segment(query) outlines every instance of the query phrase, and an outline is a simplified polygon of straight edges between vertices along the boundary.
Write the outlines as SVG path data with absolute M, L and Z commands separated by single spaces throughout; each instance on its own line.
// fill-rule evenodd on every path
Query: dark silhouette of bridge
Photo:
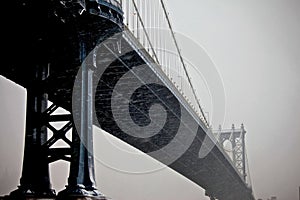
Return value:
M 14 11 L 8 13 L 9 25 L 3 29 L 5 37 L 8 41 L 4 48 L 6 53 L 3 55 L 8 64 L 0 70 L 2 75 L 21 85 L 27 89 L 27 104 L 25 145 L 22 175 L 19 187 L 8 196 L 12 199 L 18 199 L 26 197 L 43 197 L 63 199 L 72 199 L 80 197 L 92 197 L 96 199 L 106 199 L 96 188 L 94 169 L 92 128 L 93 124 L 148 154 L 194 182 L 206 190 L 206 194 L 212 199 L 229 200 L 254 200 L 251 187 L 247 182 L 245 143 L 245 128 L 217 132 L 216 138 L 201 107 L 186 65 L 180 50 L 163 0 L 150 1 L 84 0 L 48 0 L 44 1 L 34 0 L 11 0 L 4 6 Z M 58 160 L 65 160 L 71 162 L 67 188 L 57 194 L 51 187 L 48 164 Z M 222 143 L 226 140 L 232 142 L 233 159 L 223 150 Z M 69 146 L 65 148 L 54 148 L 53 144 L 61 139 Z M 70 114 L 57 115 L 52 113 L 60 107 L 66 109 Z M 64 122 L 65 126 L 57 130 L 50 122 Z M 65 135 L 72 129 L 72 140 Z M 161 105 L 155 112 L 151 111 L 154 105 Z M 48 139 L 47 134 L 50 130 L 54 135 Z M 48 107 L 48 101 L 54 102 Z M 168 53 L 167 48 L 171 50 L 172 54 Z M 205 155 L 200 155 L 204 149 Z

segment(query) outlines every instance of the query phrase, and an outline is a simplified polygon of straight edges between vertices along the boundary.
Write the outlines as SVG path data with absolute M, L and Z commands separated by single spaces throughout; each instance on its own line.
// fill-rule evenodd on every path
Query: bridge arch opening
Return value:
M 226 139 L 222 144 L 223 148 L 227 154 L 228 154 L 231 159 L 233 159 L 233 147 L 232 142 L 228 139 Z

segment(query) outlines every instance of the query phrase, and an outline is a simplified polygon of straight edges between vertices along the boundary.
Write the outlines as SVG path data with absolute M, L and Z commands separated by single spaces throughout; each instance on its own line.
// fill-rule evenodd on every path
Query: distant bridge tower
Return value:
M 230 150 L 232 153 L 232 160 L 235 166 L 240 173 L 243 177 L 246 182 L 246 175 L 247 177 L 246 168 L 246 161 L 245 140 L 245 134 L 246 132 L 243 124 L 242 124 L 240 129 L 236 129 L 234 125 L 232 125 L 232 128 L 227 130 L 222 130 L 222 126 L 219 126 L 219 129 L 216 134 L 217 134 L 218 140 L 226 152 L 226 150 L 224 147 L 224 143 L 225 141 L 229 141 L 232 146 L 232 150 Z

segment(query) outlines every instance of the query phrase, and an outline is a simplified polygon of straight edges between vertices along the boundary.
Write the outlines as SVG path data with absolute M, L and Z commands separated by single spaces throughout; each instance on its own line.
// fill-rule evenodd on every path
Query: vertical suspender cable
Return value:
M 129 25 L 129 11 L 130 13 L 129 8 L 129 1 L 126 1 L 126 11 L 127 9 L 126 16 L 126 22 L 127 20 L 126 24 L 127 22 L 127 28 Z
M 139 12 L 138 11 L 137 5 L 135 4 L 134 0 L 132 0 L 133 6 L 137 13 L 137 18 L 140 19 L 142 28 L 143 28 L 144 32 L 146 37 L 149 42 L 150 47 L 153 54 L 153 56 L 157 63 L 159 64 L 159 61 L 156 54 L 151 41 L 149 37 L 148 33 L 145 28 L 144 22 L 141 20 L 141 16 Z
M 144 23 L 146 20 L 146 6 L 144 5 L 146 5 L 145 1 L 147 0 L 142 0 L 142 10 L 143 8 L 142 12 L 144 13 L 143 18 Z M 142 34 L 143 40 L 143 45 L 145 48 L 145 36 L 146 35 Z
M 134 9 L 132 6 L 132 14 L 131 12 L 132 16 L 132 23 L 131 21 L 132 25 L 132 31 L 134 35 L 135 33 L 135 29 L 134 31 L 135 27 L 134 28 L 135 23 L 134 20 L 135 22 L 134 18 L 135 19 L 134 13 Z M 134 0 L 131 1 L 134 2 Z
M 156 30 L 157 26 L 157 21 L 156 19 L 157 15 L 156 11 L 157 12 L 156 4 L 154 3 L 157 1 L 153 1 L 154 8 L 153 11 L 153 15 L 154 27 L 153 32 L 154 38 L 153 42 L 155 51 L 156 49 L 156 54 L 159 61 L 159 55 L 157 53 L 157 34 Z
M 156 28 L 157 36 L 157 48 L 159 52 L 159 55 L 160 63 L 162 62 L 161 53 L 162 53 L 161 44 L 161 29 L 160 18 L 160 14 L 159 5 L 158 3 L 157 10 L 157 30 Z
M 137 31 L 136 29 L 137 35 L 137 40 L 140 42 L 139 28 L 139 21 L 143 19 L 139 19 L 137 16 L 136 25 L 137 29 L 136 27 Z M 140 8 L 139 4 L 139 0 L 137 0 L 137 4 L 136 2 L 138 8 Z M 138 9 L 138 13 L 139 11 L 141 9 Z
M 163 53 L 164 51 L 162 43 L 163 34 L 162 23 L 161 18 L 162 20 L 161 13 L 160 11 L 159 14 L 159 30 L 158 30 L 160 35 L 159 40 L 160 40 L 160 44 L 159 46 L 161 54 L 161 58 L 159 59 L 161 59 L 161 63 L 163 63 Z
M 189 77 L 187 69 L 182 56 L 176 39 L 175 36 L 170 20 L 167 14 L 166 8 L 163 0 L 160 0 L 162 7 L 168 23 L 169 28 L 171 32 L 172 37 L 176 47 L 176 49 L 179 55 L 180 59 L 181 62 L 186 75 L 193 94 L 197 104 L 200 110 L 204 120 L 207 126 L 209 126 L 208 122 L 205 116 L 201 106 L 199 102 L 198 100 L 197 102 L 197 96 L 194 88 L 191 81 L 190 77 Z

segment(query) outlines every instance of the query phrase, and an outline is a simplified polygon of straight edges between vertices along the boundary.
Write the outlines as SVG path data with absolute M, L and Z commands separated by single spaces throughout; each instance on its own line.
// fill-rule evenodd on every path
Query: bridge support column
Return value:
M 78 79 L 80 82 L 75 83 L 73 94 L 73 108 L 72 112 L 74 123 L 72 134 L 72 148 L 70 172 L 67 185 L 65 190 L 59 192 L 58 199 L 62 200 L 75 199 L 85 197 L 90 197 L 94 199 L 106 199 L 96 188 L 95 174 L 94 169 L 93 144 L 93 96 L 92 92 L 93 84 L 93 69 L 84 63 L 85 56 L 90 50 L 88 47 L 88 42 L 89 37 L 87 36 L 80 43 L 80 56 L 82 64 L 81 72 Z
M 18 189 L 10 193 L 10 197 L 14 199 L 20 199 L 24 198 L 28 196 L 41 197 L 55 197 L 55 191 L 51 189 L 51 186 L 49 176 L 49 169 L 47 160 L 47 156 L 43 150 L 43 145 L 47 140 L 47 128 L 44 124 L 42 115 L 47 108 L 48 96 L 45 92 L 43 85 L 44 80 L 48 77 L 48 68 L 47 63 L 44 65 L 36 66 L 35 71 L 32 72 L 33 75 L 32 80 L 28 85 L 27 90 L 27 104 L 26 119 L 25 142 L 24 154 L 23 163 L 22 176 L 20 180 L 20 185 Z

